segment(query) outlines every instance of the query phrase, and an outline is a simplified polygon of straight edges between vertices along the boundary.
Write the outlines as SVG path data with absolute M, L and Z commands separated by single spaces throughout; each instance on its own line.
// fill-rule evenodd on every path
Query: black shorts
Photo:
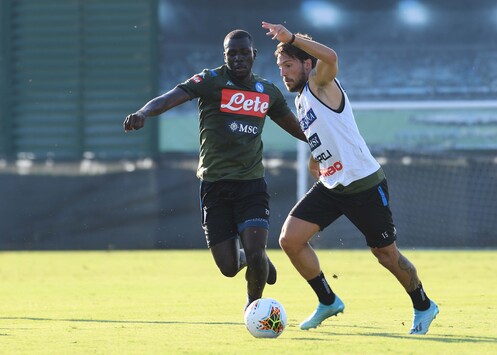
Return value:
M 318 225 L 321 231 L 341 216 L 344 215 L 364 234 L 368 247 L 384 247 L 393 243 L 396 239 L 396 230 L 393 222 L 392 215 L 389 205 L 389 199 L 388 188 L 386 178 L 380 184 L 368 190 L 352 194 L 341 194 L 327 188 L 320 182 L 315 183 L 313 186 L 291 211 L 290 215 L 298 218 Z
M 202 220 L 202 226 L 204 230 L 208 248 L 226 240 L 237 237 L 246 227 L 258 227 L 268 229 L 270 212 L 269 207 L 269 196 L 267 192 L 267 185 L 265 179 L 260 179 L 241 181 L 231 181 L 201 182 L 200 193 Z

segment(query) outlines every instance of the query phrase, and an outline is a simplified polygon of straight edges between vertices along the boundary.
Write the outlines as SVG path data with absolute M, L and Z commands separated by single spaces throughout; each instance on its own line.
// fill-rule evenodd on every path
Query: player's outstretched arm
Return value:
M 301 140 L 307 143 L 307 140 L 299 125 L 297 117 L 291 112 L 286 115 L 281 117 L 271 117 L 272 120 L 287 132 L 296 138 Z
M 174 107 L 179 105 L 191 99 L 189 95 L 183 90 L 181 88 L 175 87 L 175 88 L 162 95 L 151 100 L 136 112 L 127 116 L 122 124 L 126 133 L 131 130 L 137 130 L 144 127 L 146 118 L 159 115 Z
M 292 42 L 292 44 L 318 59 L 315 69 L 310 75 L 309 79 L 313 81 L 318 86 L 323 86 L 332 82 L 336 78 L 338 71 L 338 60 L 337 53 L 332 49 L 318 42 L 298 36 L 294 36 L 286 27 L 280 24 L 272 24 L 263 21 L 261 26 L 269 31 L 265 35 L 272 36 L 272 40 L 277 40 L 284 43 Z

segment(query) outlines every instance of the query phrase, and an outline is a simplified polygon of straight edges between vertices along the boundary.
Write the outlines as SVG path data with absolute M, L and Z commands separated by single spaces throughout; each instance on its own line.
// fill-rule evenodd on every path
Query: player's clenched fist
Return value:
M 131 130 L 137 130 L 141 128 L 143 128 L 145 122 L 146 116 L 142 113 L 139 110 L 138 112 L 128 115 L 125 119 L 123 123 L 123 125 L 125 132 L 127 132 Z

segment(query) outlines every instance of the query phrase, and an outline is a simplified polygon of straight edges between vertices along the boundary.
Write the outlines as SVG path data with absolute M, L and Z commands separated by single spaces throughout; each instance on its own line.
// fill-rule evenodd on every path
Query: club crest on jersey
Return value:
M 264 92 L 264 87 L 262 83 L 258 82 L 257 82 L 255 86 L 256 91 L 260 93 Z
M 317 117 L 311 108 L 310 108 L 300 122 L 300 126 L 302 130 L 303 131 L 307 130 L 317 118 Z
M 233 121 L 228 124 L 228 126 L 229 130 L 234 133 L 239 134 L 245 134 L 254 135 L 254 136 L 258 134 L 259 127 L 258 126 L 239 121 Z
M 222 89 L 222 95 L 220 107 L 220 111 L 223 112 L 241 115 L 253 116 L 263 118 L 266 116 L 269 107 L 270 97 L 266 94 L 253 92 L 228 89 Z

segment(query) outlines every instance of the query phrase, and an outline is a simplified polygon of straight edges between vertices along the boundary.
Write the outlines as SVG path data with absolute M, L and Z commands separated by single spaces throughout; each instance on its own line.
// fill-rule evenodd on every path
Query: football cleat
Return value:
M 436 303 L 430 300 L 430 306 L 426 311 L 421 311 L 414 309 L 414 314 L 412 327 L 410 330 L 409 334 L 418 334 L 422 335 L 427 333 L 431 323 L 436 317 L 439 312 L 438 305 L 437 307 Z
M 321 324 L 324 320 L 330 317 L 335 316 L 339 313 L 343 312 L 345 306 L 341 299 L 335 294 L 335 301 L 330 305 L 326 305 L 319 303 L 315 311 L 305 320 L 300 324 L 300 329 L 305 330 L 312 329 L 310 328 L 315 328 Z
M 269 258 L 267 258 L 268 262 L 268 273 L 267 284 L 272 285 L 273 285 L 276 283 L 277 277 L 277 271 L 274 265 Z

